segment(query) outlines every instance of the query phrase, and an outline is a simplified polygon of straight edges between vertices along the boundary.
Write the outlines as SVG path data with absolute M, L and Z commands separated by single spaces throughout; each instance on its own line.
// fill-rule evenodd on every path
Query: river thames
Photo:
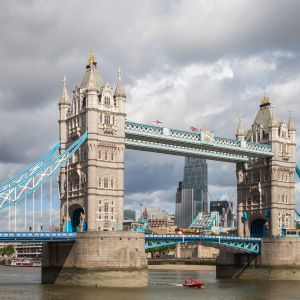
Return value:
M 40 268 L 0 267 L 0 299 L 10 300 L 11 299 L 33 300 L 38 299 L 62 299 L 85 300 L 95 299 L 122 300 L 129 300 L 186 299 L 208 299 L 212 300 L 217 299 L 227 300 L 248 299 L 270 299 L 274 300 L 295 299 L 300 299 L 300 282 L 296 281 L 253 281 L 231 280 L 215 280 L 215 270 L 198 271 L 176 270 L 149 270 L 149 287 L 129 289 L 123 288 L 107 288 L 85 287 L 70 286 L 44 285 L 40 284 Z M 182 287 L 183 279 L 188 276 L 206 281 L 205 289 L 191 289 Z

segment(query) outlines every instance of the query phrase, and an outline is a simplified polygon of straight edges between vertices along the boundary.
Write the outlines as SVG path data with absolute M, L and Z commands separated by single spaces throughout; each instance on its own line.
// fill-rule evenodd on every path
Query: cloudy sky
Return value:
M 127 120 L 149 123 L 154 119 L 161 119 L 166 127 L 187 129 L 191 126 L 203 128 L 207 126 L 219 136 L 234 137 L 238 115 L 242 114 L 246 128 L 250 126 L 258 109 L 265 88 L 281 120 L 287 119 L 289 109 L 293 109 L 295 121 L 299 125 L 300 73 L 300 2 L 295 0 L 261 1 L 224 0 L 148 1 L 144 0 L 108 1 L 21 1 L 7 0 L 0 3 L 0 130 L 0 174 L 2 182 L 36 159 L 58 140 L 58 102 L 61 92 L 63 75 L 67 76 L 69 92 L 81 82 L 89 49 L 93 49 L 104 80 L 115 85 L 118 66 L 122 67 L 127 96 Z M 128 150 L 126 154 L 126 207 L 138 209 L 140 202 L 147 206 L 159 206 L 171 212 L 174 208 L 176 187 L 183 174 L 183 158 L 138 152 Z M 219 196 L 226 192 L 230 194 L 235 193 L 235 165 L 209 161 L 209 191 Z M 300 162 L 299 150 L 296 161 Z

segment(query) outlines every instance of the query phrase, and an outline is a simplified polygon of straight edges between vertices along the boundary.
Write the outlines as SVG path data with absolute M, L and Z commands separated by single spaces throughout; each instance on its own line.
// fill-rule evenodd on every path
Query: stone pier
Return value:
M 144 248 L 145 244 L 143 233 L 123 232 L 85 232 L 83 233 L 77 233 L 76 242 L 63 242 L 45 243 L 43 247 L 42 274 L 42 283 L 52 283 L 64 285 L 95 286 L 104 287 L 143 287 L 148 285 L 147 261 Z
M 216 274 L 217 278 L 230 278 L 251 279 L 274 280 L 300 280 L 300 238 L 268 238 L 262 240 L 261 247 L 261 255 L 231 253 L 231 252 L 225 250 L 221 250 L 216 263 Z

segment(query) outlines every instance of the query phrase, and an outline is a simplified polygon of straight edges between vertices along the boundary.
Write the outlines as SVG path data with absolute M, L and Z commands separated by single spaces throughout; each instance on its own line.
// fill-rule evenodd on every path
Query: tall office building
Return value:
M 194 158 L 190 157 L 186 157 L 185 160 L 184 172 L 183 181 L 179 181 L 179 186 L 177 190 L 176 197 L 176 201 L 175 222 L 178 227 L 185 228 L 189 227 L 196 215 L 201 212 L 207 213 L 207 164 L 205 159 Z

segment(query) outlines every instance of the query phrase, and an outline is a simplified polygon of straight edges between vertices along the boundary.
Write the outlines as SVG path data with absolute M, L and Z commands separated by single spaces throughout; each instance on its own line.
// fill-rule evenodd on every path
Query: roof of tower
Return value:
M 119 66 L 118 75 L 116 88 L 114 94 L 115 97 L 122 97 L 126 98 L 126 96 L 123 83 L 121 76 L 121 71 Z
M 91 75 L 95 78 L 93 79 L 94 83 L 96 89 L 100 90 L 103 88 L 104 84 L 104 82 L 100 73 L 97 68 L 97 66 L 96 57 L 92 54 L 90 54 L 87 61 L 86 70 L 85 74 L 80 85 L 80 88 L 87 88 L 88 85 L 91 81 Z
M 66 78 L 64 75 L 63 84 L 63 89 L 60 101 L 60 103 L 70 103 L 69 98 L 69 97 L 66 85 Z
M 252 126 L 255 126 L 256 124 L 260 124 L 262 128 L 265 132 L 269 132 L 269 126 L 272 119 L 272 115 L 271 106 L 269 101 L 269 97 L 264 96 L 261 101 L 260 107 L 259 111 L 258 111 Z M 252 128 L 247 132 L 246 136 L 246 140 L 247 140 L 251 139 L 252 133 Z

